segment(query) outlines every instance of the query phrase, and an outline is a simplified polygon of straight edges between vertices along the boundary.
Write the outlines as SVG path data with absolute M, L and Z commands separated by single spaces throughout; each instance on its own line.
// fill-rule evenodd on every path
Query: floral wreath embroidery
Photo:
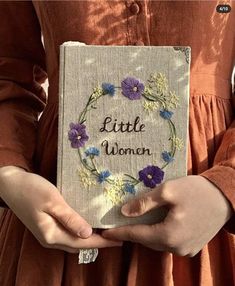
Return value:
M 164 74 L 159 72 L 151 74 L 145 86 L 139 79 L 132 77 L 127 77 L 123 79 L 120 86 L 115 86 L 110 83 L 102 83 L 102 85 L 94 88 L 82 112 L 81 112 L 77 123 L 70 123 L 70 129 L 68 132 L 68 138 L 71 143 L 71 147 L 78 150 L 79 157 L 83 167 L 77 171 L 81 182 L 83 183 L 84 187 L 88 188 L 93 185 L 105 183 L 104 193 L 114 205 L 123 203 L 126 195 L 129 194 L 136 195 L 136 186 L 141 183 L 151 189 L 162 182 L 164 177 L 164 170 L 168 164 L 173 163 L 176 150 L 183 149 L 183 140 L 176 136 L 176 129 L 172 120 L 173 112 L 179 105 L 179 98 L 174 92 L 169 90 L 167 78 Z M 100 150 L 94 146 L 85 148 L 85 144 L 89 139 L 86 129 L 86 117 L 89 111 L 96 108 L 96 104 L 99 99 L 104 96 L 115 96 L 116 89 L 122 89 L 122 95 L 131 100 L 139 100 L 144 97 L 143 109 L 150 114 L 156 110 L 158 110 L 160 117 L 167 121 L 170 131 L 170 135 L 171 146 L 170 150 L 164 150 L 161 155 L 163 162 L 162 166 L 149 165 L 138 172 L 138 179 L 126 173 L 121 177 L 113 176 L 109 170 L 100 170 L 97 165 L 95 158 L 100 155 Z

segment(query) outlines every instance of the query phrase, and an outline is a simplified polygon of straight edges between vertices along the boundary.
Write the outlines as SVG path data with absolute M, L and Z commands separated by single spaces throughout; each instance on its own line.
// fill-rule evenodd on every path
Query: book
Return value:
M 166 209 L 162 207 L 137 218 L 127 218 L 122 215 L 120 209 L 126 202 L 152 190 L 157 190 L 161 184 L 168 180 L 187 175 L 187 149 L 190 60 L 191 51 L 190 47 L 154 46 L 112 46 L 88 45 L 78 42 L 65 42 L 60 47 L 59 125 L 57 186 L 67 203 L 91 224 L 95 228 L 110 228 L 130 224 L 146 223 L 150 224 L 160 222 L 166 214 Z

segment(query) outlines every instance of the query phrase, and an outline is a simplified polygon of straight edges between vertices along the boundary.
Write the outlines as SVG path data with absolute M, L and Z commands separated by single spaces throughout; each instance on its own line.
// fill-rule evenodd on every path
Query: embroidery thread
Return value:
M 164 170 L 168 164 L 173 162 L 176 151 L 183 149 L 183 140 L 177 137 L 175 125 L 172 119 L 174 115 L 173 109 L 177 108 L 179 104 L 179 98 L 174 91 L 169 91 L 168 82 L 166 76 L 162 73 L 158 72 L 150 75 L 146 85 L 138 79 L 134 77 L 127 77 L 123 79 L 120 86 L 115 86 L 111 83 L 104 82 L 101 86 L 96 86 L 90 96 L 76 123 L 70 123 L 68 134 L 68 138 L 71 143 L 71 147 L 77 149 L 82 166 L 78 171 L 80 179 L 84 186 L 89 189 L 92 185 L 101 184 L 105 184 L 104 189 L 104 193 L 109 199 L 113 205 L 123 203 L 126 195 L 136 195 L 136 186 L 142 183 L 147 187 L 152 189 L 161 183 L 164 178 Z M 112 175 L 111 171 L 106 169 L 100 170 L 96 162 L 96 158 L 100 156 L 100 151 L 97 147 L 93 146 L 86 148 L 85 144 L 89 141 L 89 137 L 87 133 L 85 124 L 89 111 L 96 108 L 97 101 L 104 96 L 115 97 L 117 89 L 121 89 L 122 95 L 132 101 L 137 100 L 144 99 L 143 108 L 148 114 L 158 111 L 159 116 L 168 123 L 170 134 L 170 150 L 165 150 L 161 153 L 163 164 L 161 167 L 154 165 L 149 165 L 138 172 L 138 177 L 131 176 L 130 174 L 124 174 L 121 176 L 116 176 Z M 139 130 L 136 129 L 135 132 L 141 132 L 145 125 L 141 124 Z M 135 121 L 135 127 L 139 122 L 139 116 Z M 104 120 L 108 121 L 112 120 L 109 116 Z M 124 152 L 131 152 L 130 148 Z

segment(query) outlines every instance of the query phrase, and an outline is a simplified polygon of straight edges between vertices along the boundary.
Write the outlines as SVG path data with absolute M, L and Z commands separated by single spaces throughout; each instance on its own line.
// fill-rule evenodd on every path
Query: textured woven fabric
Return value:
M 60 80 L 58 161 L 57 176 L 57 186 L 68 204 L 74 209 L 95 228 L 110 228 L 128 224 L 155 223 L 163 219 L 166 210 L 159 208 L 143 216 L 128 219 L 121 214 L 120 207 L 126 201 L 132 199 L 143 191 L 148 191 L 163 181 L 187 175 L 187 161 L 189 82 L 190 56 L 190 50 L 183 48 L 179 51 L 172 47 L 146 46 L 98 46 L 90 45 L 76 46 L 76 42 L 68 42 L 61 47 L 61 73 Z M 144 106 L 146 102 L 151 103 L 142 94 L 144 87 L 149 88 L 149 80 L 154 77 L 157 84 L 151 90 L 157 97 L 157 86 L 159 91 L 164 89 L 164 95 L 158 95 L 164 102 L 164 109 L 159 103 L 155 111 L 145 111 Z M 98 97 L 104 81 L 114 84 L 116 93 L 112 97 L 108 94 Z M 88 167 L 92 164 L 86 150 L 96 147 L 99 153 L 94 159 L 95 164 L 91 174 Z M 140 177 L 145 179 L 146 167 L 150 172 L 156 168 L 156 183 L 152 178 L 133 186 Z M 170 150 L 174 156 L 171 164 L 166 165 L 166 161 L 161 158 L 163 150 Z M 126 193 L 124 180 L 134 187 L 135 194 Z M 143 86 L 142 91 L 133 92 L 133 85 L 138 83 Z M 180 143 L 176 148 L 170 139 L 174 135 Z M 94 102 L 90 103 L 90 96 L 99 98 Z M 126 96 L 137 96 L 139 99 L 131 99 Z M 109 180 L 116 180 L 111 183 L 106 181 L 105 174 Z M 98 180 L 94 173 L 94 168 L 98 174 Z M 82 137 L 78 141 L 79 131 Z M 169 115 L 172 125 L 167 120 Z
M 190 100 L 188 174 L 203 174 L 218 186 L 235 208 L 234 182 L 235 174 L 235 129 L 230 80 L 235 59 L 235 28 L 234 1 L 225 1 L 232 6 L 231 12 L 226 14 L 216 13 L 216 7 L 219 1 L 107 1 L 50 1 L 0 2 L 0 166 L 16 165 L 38 173 L 55 183 L 56 179 L 57 134 L 58 114 L 58 84 L 59 44 L 71 40 L 100 45 L 158 45 L 191 46 L 192 52 Z M 173 286 L 184 286 L 199 285 L 208 286 L 235 285 L 235 236 L 227 230 L 234 231 L 235 223 L 231 221 L 227 229 L 223 228 L 199 254 L 192 258 L 174 256 L 168 253 L 153 251 L 138 244 L 126 243 L 122 248 L 102 249 L 96 262 L 89 265 L 77 265 L 77 256 L 60 251 L 44 249 L 10 210 L 6 210 L 0 221 L 0 286 L 46 285 L 51 286 L 65 285 L 80 286 L 94 285 L 111 286 L 144 286 L 148 285 Z M 49 95 L 47 105 L 45 94 L 40 85 L 46 78 L 47 73 L 49 81 Z M 44 37 L 45 51 L 42 46 L 40 28 Z M 38 123 L 37 116 L 43 110 L 45 110 Z

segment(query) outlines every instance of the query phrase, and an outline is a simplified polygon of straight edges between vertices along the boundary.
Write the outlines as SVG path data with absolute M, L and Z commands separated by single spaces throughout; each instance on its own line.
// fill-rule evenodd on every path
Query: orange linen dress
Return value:
M 230 13 L 220 14 L 215 10 L 220 1 L 129 1 L 101 1 L 11 1 L 0 2 L 0 166 L 15 165 L 40 174 L 55 184 L 56 180 L 58 97 L 59 45 L 66 41 L 79 41 L 88 44 L 111 45 L 158 45 L 191 46 L 192 52 L 190 98 L 190 108 L 188 174 L 202 174 L 217 185 L 235 208 L 235 125 L 232 101 L 231 80 L 232 71 L 235 61 L 235 2 L 227 0 L 220 2 L 229 4 L 232 8 Z M 105 286 L 191 286 L 195 285 L 212 286 L 235 286 L 235 229 L 234 216 L 203 249 L 199 254 L 192 258 L 174 256 L 169 253 L 154 251 L 139 244 L 125 243 L 123 247 L 101 249 L 97 261 L 87 265 L 77 265 L 77 254 L 70 254 L 57 250 L 44 249 L 10 210 L 5 210 L 0 222 L 0 286 L 57 286 L 61 285 L 74 286 L 100 285 Z M 48 75 L 49 82 L 48 103 L 41 84 Z M 41 41 L 41 30 L 44 37 L 45 49 Z M 38 123 L 37 116 L 42 110 L 43 114 Z

